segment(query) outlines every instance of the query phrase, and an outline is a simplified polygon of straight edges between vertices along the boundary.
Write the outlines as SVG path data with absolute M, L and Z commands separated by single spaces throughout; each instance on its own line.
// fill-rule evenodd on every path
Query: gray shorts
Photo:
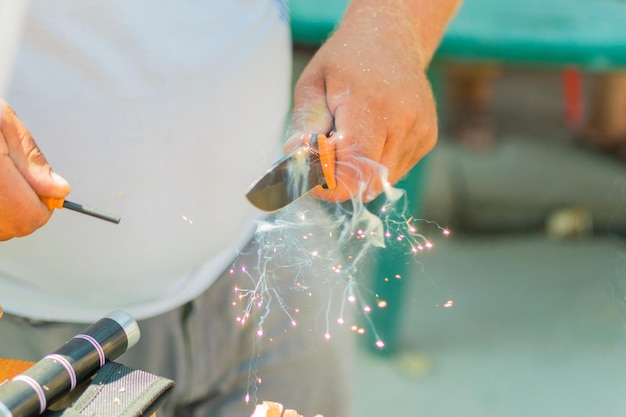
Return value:
M 159 417 L 184 416 L 251 416 L 256 401 L 276 401 L 307 416 L 319 414 L 329 417 L 349 416 L 350 400 L 350 372 L 354 335 L 346 328 L 335 329 L 331 340 L 324 339 L 329 294 L 322 291 L 316 294 L 305 290 L 291 291 L 279 294 L 287 304 L 301 306 L 302 310 L 297 315 L 298 326 L 292 327 L 290 318 L 284 314 L 275 299 L 273 308 L 263 323 L 263 336 L 259 337 L 254 322 L 242 326 L 235 318 L 241 313 L 241 305 L 233 306 L 236 295 L 235 286 L 249 286 L 250 282 L 240 270 L 227 271 L 202 295 L 188 304 L 159 316 L 139 322 L 141 338 L 138 344 L 116 360 L 125 365 L 175 380 L 176 386 L 174 392 L 164 407 L 158 412 Z M 87 327 L 85 324 L 41 322 L 6 314 L 0 321 L 0 357 L 36 361 L 53 351 Z M 258 255 L 253 251 L 241 257 L 240 262 L 257 262 Z M 252 397 L 248 404 L 243 400 L 247 393 Z

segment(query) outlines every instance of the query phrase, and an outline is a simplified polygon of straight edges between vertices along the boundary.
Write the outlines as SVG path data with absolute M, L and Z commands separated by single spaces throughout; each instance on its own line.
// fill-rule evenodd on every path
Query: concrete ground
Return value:
M 496 125 L 496 145 L 492 150 L 478 151 L 459 145 L 446 130 L 444 108 L 442 136 L 429 162 L 424 193 L 423 217 L 449 226 L 453 233 L 447 238 L 435 237 L 435 248 L 419 258 L 421 265 L 411 277 L 403 308 L 400 353 L 392 358 L 379 357 L 362 348 L 359 352 L 354 376 L 356 417 L 397 416 L 555 417 L 626 416 L 626 193 L 626 163 L 579 146 L 564 125 L 559 73 L 551 70 L 505 69 L 495 84 L 494 120 Z M 576 238 L 562 239 L 548 236 L 546 225 L 559 214 L 571 219 L 592 219 L 592 228 L 584 221 Z M 442 307 L 448 299 L 453 301 L 453 307 Z

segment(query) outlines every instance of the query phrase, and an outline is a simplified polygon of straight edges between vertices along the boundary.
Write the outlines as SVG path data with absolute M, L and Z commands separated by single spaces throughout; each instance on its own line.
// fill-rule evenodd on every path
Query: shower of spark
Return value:
M 232 304 L 241 310 L 236 319 L 240 325 L 252 325 L 258 345 L 268 336 L 264 325 L 269 315 L 277 310 L 285 317 L 283 332 L 306 321 L 302 315 L 323 316 L 324 329 L 307 329 L 312 332 L 319 332 L 320 338 L 330 341 L 336 326 L 345 327 L 360 335 L 365 334 L 367 329 L 348 322 L 352 316 L 347 309 L 360 312 L 369 324 L 368 331 L 373 332 L 376 347 L 383 349 L 386 343 L 379 337 L 369 315 L 376 308 L 387 308 L 387 300 L 379 300 L 373 305 L 366 303 L 363 292 L 368 290 L 359 270 L 366 262 L 373 248 L 387 248 L 405 253 L 409 257 L 432 248 L 434 244 L 419 230 L 420 226 L 435 226 L 446 237 L 450 232 L 432 222 L 415 219 L 408 214 L 406 196 L 402 190 L 387 185 L 375 204 L 364 204 L 361 198 L 356 197 L 347 202 L 333 204 L 321 202 L 306 196 L 280 211 L 259 222 L 252 245 L 240 257 L 230 270 L 231 274 L 246 281 L 235 288 L 236 301 Z M 256 369 L 260 347 L 256 346 L 250 369 L 250 389 L 246 396 L 246 402 L 254 395 L 258 381 Z M 386 168 L 367 160 L 368 165 L 386 179 Z M 338 306 L 331 305 L 338 296 Z M 316 305 L 314 299 L 322 300 L 322 304 Z M 358 196 L 366 191 L 364 186 Z

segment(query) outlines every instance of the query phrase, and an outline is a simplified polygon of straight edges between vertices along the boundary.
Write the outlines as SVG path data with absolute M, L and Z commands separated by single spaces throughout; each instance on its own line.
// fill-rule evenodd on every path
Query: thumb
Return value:
M 333 129 L 333 116 L 328 107 L 323 87 L 304 87 L 300 82 L 294 96 L 294 108 L 289 138 L 286 142 L 284 148 L 285 152 L 289 152 L 303 145 L 308 137 L 312 134 L 327 134 Z

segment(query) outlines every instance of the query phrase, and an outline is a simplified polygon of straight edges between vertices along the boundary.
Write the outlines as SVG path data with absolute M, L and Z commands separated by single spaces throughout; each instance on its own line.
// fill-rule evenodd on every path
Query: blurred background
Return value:
M 397 308 L 373 319 L 390 343 L 383 351 L 372 348 L 366 337 L 361 339 L 354 373 L 355 417 L 390 415 L 431 416 L 626 416 L 626 146 L 626 29 L 626 0 L 505 2 L 494 0 L 466 0 L 444 39 L 431 67 L 431 79 L 438 101 L 441 126 L 438 145 L 408 184 L 403 184 L 414 200 L 418 216 L 451 229 L 451 235 L 445 238 L 434 230 L 429 235 L 435 246 L 408 266 L 400 287 L 388 294 Z M 344 0 L 290 0 L 297 76 L 317 47 L 333 29 L 348 2 Z

